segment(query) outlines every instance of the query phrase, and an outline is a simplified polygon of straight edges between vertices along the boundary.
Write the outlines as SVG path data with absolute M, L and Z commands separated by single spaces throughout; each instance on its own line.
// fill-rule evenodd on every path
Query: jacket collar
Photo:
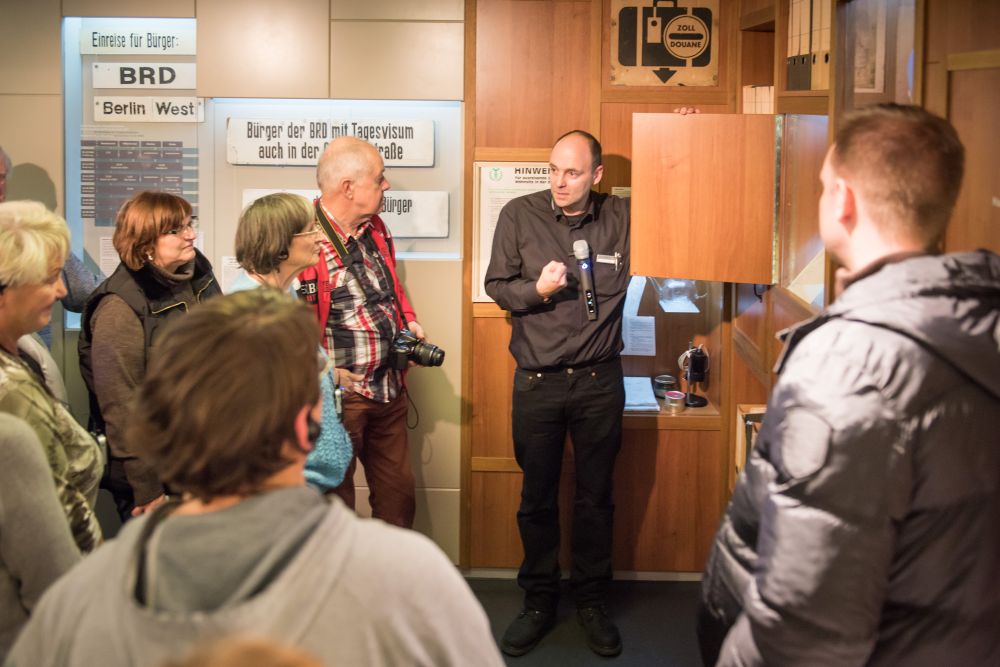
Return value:
M 199 250 L 195 249 L 196 254 L 188 281 L 174 280 L 175 277 L 183 276 L 185 272 L 174 274 L 158 271 L 148 264 L 137 271 L 125 268 L 141 289 L 148 302 L 151 313 L 157 313 L 185 302 L 184 297 L 188 294 L 184 284 L 189 282 L 191 291 L 197 296 L 214 282 L 211 266 L 207 259 Z

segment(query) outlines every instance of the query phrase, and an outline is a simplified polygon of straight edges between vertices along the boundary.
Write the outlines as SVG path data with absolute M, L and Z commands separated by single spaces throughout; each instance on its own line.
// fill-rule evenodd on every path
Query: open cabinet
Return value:
M 639 274 L 725 282 L 720 363 L 713 380 L 723 385 L 722 416 L 728 423 L 738 403 L 764 403 L 771 385 L 770 368 L 781 349 L 773 334 L 779 322 L 783 327 L 812 316 L 824 306 L 827 263 L 818 230 L 819 173 L 828 145 L 828 121 L 825 115 L 669 114 L 635 114 L 633 118 L 632 241 L 632 270 Z M 729 465 L 716 473 L 731 485 L 737 470 Z M 729 461 L 735 433 L 727 434 L 725 461 Z

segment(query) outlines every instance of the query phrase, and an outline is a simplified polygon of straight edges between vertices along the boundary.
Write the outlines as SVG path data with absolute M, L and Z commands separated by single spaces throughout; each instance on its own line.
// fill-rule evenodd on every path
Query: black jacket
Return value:
M 144 334 L 144 345 L 147 361 L 158 331 L 165 322 L 179 314 L 186 312 L 192 304 L 186 302 L 178 293 L 176 286 L 168 284 L 147 265 L 136 271 L 121 263 L 111 276 L 93 291 L 84 308 L 78 345 L 81 374 L 90 394 L 91 424 L 95 428 L 103 431 L 103 422 L 93 388 L 92 346 L 93 316 L 102 299 L 110 294 L 116 294 L 134 311 L 142 326 Z M 222 294 L 210 263 L 200 251 L 195 250 L 194 270 L 191 282 L 191 288 L 197 302 Z

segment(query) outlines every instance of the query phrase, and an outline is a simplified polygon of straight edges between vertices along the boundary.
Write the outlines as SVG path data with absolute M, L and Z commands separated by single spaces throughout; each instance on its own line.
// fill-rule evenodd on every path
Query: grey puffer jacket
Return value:
M 828 311 L 790 330 L 760 436 L 717 534 L 703 582 L 703 611 L 730 629 L 721 650 L 718 665 L 1000 665 L 1000 256 L 983 252 L 914 257 L 886 265 L 850 285 Z

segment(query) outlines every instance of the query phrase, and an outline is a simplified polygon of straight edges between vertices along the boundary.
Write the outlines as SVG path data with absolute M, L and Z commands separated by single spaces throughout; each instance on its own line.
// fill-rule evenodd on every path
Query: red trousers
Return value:
M 354 474 L 358 459 L 362 464 L 369 489 L 369 499 L 373 516 L 400 527 L 412 528 L 415 512 L 415 482 L 410 461 L 406 423 L 408 404 L 405 389 L 390 403 L 377 402 L 356 394 L 344 395 L 342 421 L 352 440 L 354 456 L 346 472 L 344 482 L 333 490 L 349 507 L 355 508 Z

